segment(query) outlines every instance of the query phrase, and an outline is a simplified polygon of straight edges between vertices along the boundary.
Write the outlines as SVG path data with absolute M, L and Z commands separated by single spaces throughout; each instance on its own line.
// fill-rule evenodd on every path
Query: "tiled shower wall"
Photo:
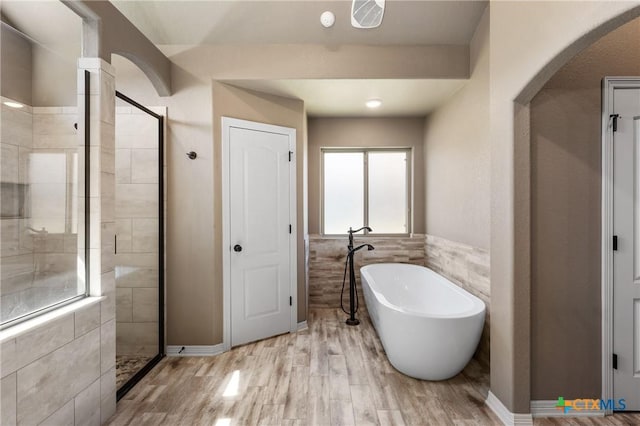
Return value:
M 77 130 L 73 126 L 78 120 L 76 107 L 26 107 L 14 109 L 2 104 L 3 123 L 2 146 L 3 217 L 0 221 L 2 228 L 2 311 L 9 316 L 12 308 L 22 303 L 31 304 L 46 304 L 49 298 L 58 298 L 66 287 L 74 296 L 77 271 L 78 231 L 78 217 L 77 206 L 71 202 L 77 197 L 78 183 L 72 184 L 68 177 L 73 173 L 78 156 Z M 50 167 L 38 167 L 38 155 L 54 156 L 58 162 L 52 165 L 50 157 L 43 161 Z M 61 168 L 63 175 L 62 181 L 56 181 L 57 174 L 50 171 Z
M 33 243 L 28 235 L 24 231 L 27 219 L 23 210 L 19 205 L 28 184 L 28 177 L 26 171 L 28 156 L 33 146 L 33 117 L 31 107 L 26 106 L 21 109 L 11 108 L 1 103 L 2 123 L 0 141 L 1 157 L 2 207 L 3 212 L 0 221 L 2 237 L 2 245 L 0 253 L 2 284 L 2 295 L 10 295 L 22 292 L 30 288 L 33 282 L 34 268 L 34 256 Z
M 153 356 L 158 353 L 158 223 L 158 143 L 157 120 L 136 108 L 126 106 L 116 108 L 116 233 L 117 238 L 116 271 L 116 283 L 117 355 L 129 355 Z M 156 112 L 163 114 L 163 110 Z
M 416 234 L 409 237 L 369 237 L 365 239 L 356 237 L 356 244 L 367 242 L 375 247 L 374 251 L 362 250 L 356 254 L 356 275 L 360 289 L 359 268 L 367 264 L 388 262 L 399 263 L 408 263 L 426 266 L 441 274 L 484 301 L 487 307 L 487 314 L 481 342 L 476 353 L 476 358 L 483 362 L 489 363 L 489 315 L 490 297 L 489 274 L 489 255 L 487 251 L 433 236 Z M 309 238 L 309 307 L 336 308 L 340 306 L 340 297 L 345 267 L 347 238 L 332 238 L 312 234 Z M 345 304 L 349 297 L 345 294 Z M 364 303 L 361 296 L 359 302 Z
M 90 238 L 91 266 L 91 295 L 95 296 L 56 310 L 15 327 L 10 327 L 0 332 L 0 375 L 1 379 L 0 424 L 55 424 L 102 424 L 115 412 L 116 398 L 115 375 L 115 336 L 114 277 L 111 257 L 113 236 L 113 180 L 108 177 L 113 174 L 114 135 L 113 137 L 114 70 L 108 63 L 96 58 L 81 58 L 79 62 L 79 105 L 83 105 L 83 69 L 90 69 L 92 81 L 90 99 L 92 106 L 91 125 L 92 133 L 91 141 L 92 160 L 91 188 L 92 230 Z M 43 139 L 42 143 L 53 143 L 57 136 L 53 134 Z M 43 120 L 55 122 L 57 118 L 48 117 Z M 61 247 L 57 240 L 50 247 Z M 78 133 L 82 134 L 83 129 L 80 121 Z
M 489 252 L 483 249 L 477 248 L 464 244 L 433 236 L 427 235 L 425 239 L 425 266 L 441 274 L 482 300 L 487 307 L 484 327 L 480 343 L 476 352 L 476 358 L 485 363 L 489 364 L 490 284 L 490 259 Z

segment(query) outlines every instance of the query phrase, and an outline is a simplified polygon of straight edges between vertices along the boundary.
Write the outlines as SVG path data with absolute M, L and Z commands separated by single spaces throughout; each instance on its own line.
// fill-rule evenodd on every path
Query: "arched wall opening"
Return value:
M 601 81 L 606 76 L 640 76 L 640 18 L 636 18 L 605 35 L 575 56 L 554 74 L 530 101 L 531 183 L 531 357 L 531 400 L 550 400 L 562 395 L 568 398 L 578 398 L 582 395 L 601 395 L 601 373 L 597 366 L 601 365 L 601 336 L 598 332 L 601 326 L 601 207 L 602 154 L 601 129 Z M 565 311 L 573 314 L 564 316 L 560 326 L 553 321 Z
M 535 3 L 491 2 L 491 119 L 492 161 L 491 278 L 492 309 L 491 352 L 491 392 L 513 413 L 530 413 L 530 401 L 539 398 L 551 398 L 548 393 L 555 391 L 544 388 L 544 394 L 532 386 L 533 377 L 538 375 L 538 359 L 533 357 L 532 338 L 532 304 L 531 281 L 532 275 L 531 202 L 532 198 L 531 103 L 534 97 L 556 72 L 580 51 L 608 33 L 640 15 L 638 4 L 629 2 L 569 2 Z M 565 310 L 554 318 L 556 326 L 561 326 L 564 319 L 573 314 Z M 599 376 L 600 365 L 580 365 L 575 366 L 582 371 L 595 370 Z M 587 331 L 597 338 L 600 333 L 600 328 Z M 574 360 L 555 359 L 559 365 Z

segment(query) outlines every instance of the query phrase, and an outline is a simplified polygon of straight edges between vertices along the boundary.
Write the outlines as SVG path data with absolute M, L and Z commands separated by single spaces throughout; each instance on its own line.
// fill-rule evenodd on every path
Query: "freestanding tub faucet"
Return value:
M 355 316 L 358 310 L 358 299 L 355 274 L 354 261 L 354 254 L 359 250 L 367 246 L 368 251 L 374 250 L 373 246 L 369 244 L 363 244 L 357 247 L 353 248 L 353 234 L 365 229 L 369 232 L 372 232 L 372 228 L 365 226 L 354 231 L 350 226 L 348 233 L 349 237 L 348 250 L 343 280 L 341 295 L 341 307 L 343 311 L 349 315 L 349 317 L 346 321 L 346 324 L 354 326 L 359 324 L 360 322 Z M 350 308 L 348 313 L 344 308 L 343 299 L 347 270 L 349 268 L 349 291 L 350 301 L 349 306 Z

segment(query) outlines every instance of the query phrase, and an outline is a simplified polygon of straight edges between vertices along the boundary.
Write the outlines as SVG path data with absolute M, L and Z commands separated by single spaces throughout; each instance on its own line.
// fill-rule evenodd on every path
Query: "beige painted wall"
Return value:
M 426 234 L 432 235 L 483 249 L 489 249 L 490 225 L 490 150 L 489 127 L 489 15 L 488 9 L 481 19 L 471 44 L 471 77 L 467 84 L 444 105 L 429 115 L 425 122 L 424 148 Z
M 12 28 L 3 22 L 1 25 L 0 44 L 1 42 L 0 50 L 2 57 L 0 61 L 0 72 L 1 80 L 0 84 L 2 96 L 9 98 L 28 105 L 32 105 L 32 47 L 31 43 Z
M 534 98 L 531 104 L 531 271 L 531 360 L 532 400 L 555 399 L 559 394 L 569 398 L 578 398 L 582 395 L 599 395 L 601 390 L 601 375 L 599 367 L 601 360 L 601 341 L 599 332 L 601 325 L 601 245 L 601 79 L 606 76 L 640 75 L 640 53 L 636 42 L 640 37 L 640 19 L 636 19 L 609 34 L 574 58 L 555 75 Z
M 222 210 L 221 199 L 222 195 L 221 178 L 221 136 L 222 132 L 221 117 L 229 117 L 283 126 L 296 129 L 296 145 L 297 225 L 297 244 L 298 322 L 306 320 L 306 296 L 305 263 L 303 196 L 304 191 L 303 180 L 304 137 L 305 115 L 303 101 L 249 91 L 214 81 L 213 86 L 214 151 L 214 159 L 215 189 L 214 207 L 215 223 L 222 224 Z M 215 289 L 217 301 L 220 297 L 220 306 L 214 307 L 218 312 L 216 325 L 222 333 L 222 251 L 215 257 L 216 283 Z M 215 245 L 222 250 L 222 228 L 218 225 L 215 229 Z M 222 342 L 221 333 L 217 342 Z
M 33 43 L 3 21 L 2 25 L 1 42 L 2 57 L 1 66 L 1 89 L 4 96 L 35 107 L 60 106 L 73 106 L 77 104 L 77 58 L 80 52 L 75 56 L 71 55 L 72 48 L 65 45 L 45 45 Z
M 32 49 L 33 81 L 32 79 L 33 106 L 69 106 L 77 104 L 77 59 L 73 57 L 64 55 L 50 49 L 57 49 L 57 46 L 45 46 L 34 44 Z M 80 52 L 76 53 L 79 57 Z
M 424 172 L 422 139 L 424 134 L 424 120 L 420 118 L 309 118 L 308 125 L 308 134 L 309 150 L 308 154 L 309 182 L 309 234 L 320 234 L 321 198 L 321 172 L 320 168 L 321 156 L 321 148 L 326 147 L 409 147 L 413 149 L 413 191 L 414 195 L 413 206 L 413 218 L 412 233 L 424 233 Z M 362 224 L 354 224 L 355 228 Z
M 393 46 L 361 45 L 342 45 L 338 46 L 306 44 L 250 44 L 212 45 L 195 46 L 171 45 L 163 45 L 163 50 L 173 62 L 201 75 L 206 75 L 218 80 L 249 79 L 330 79 L 356 78 L 376 79 L 395 78 L 439 78 L 460 79 L 469 78 L 469 48 L 463 45 Z
M 167 106 L 168 121 L 167 148 L 167 229 L 166 324 L 168 345 L 214 345 L 222 342 L 222 231 L 219 225 L 222 220 L 221 207 L 220 116 L 227 116 L 296 128 L 298 157 L 298 321 L 306 320 L 306 293 L 304 252 L 303 207 L 304 109 L 301 101 L 247 91 L 216 82 L 212 83 L 206 78 L 199 78 L 174 65 L 172 71 L 172 86 L 175 93 L 170 97 L 158 97 L 147 77 L 133 64 L 124 58 L 114 55 L 111 62 L 117 69 L 116 88 L 144 105 Z M 194 161 L 188 159 L 184 153 L 195 150 L 199 157 Z
M 532 1 L 520 2 L 492 1 L 490 7 L 490 129 L 491 151 L 491 236 L 490 240 L 491 262 L 491 390 L 510 411 L 518 413 L 527 413 L 530 409 L 530 198 L 529 182 L 530 162 L 528 103 L 552 75 L 570 58 L 612 29 L 640 14 L 638 1 L 622 2 L 557 1 L 543 2 Z M 557 319 L 563 320 L 566 314 Z

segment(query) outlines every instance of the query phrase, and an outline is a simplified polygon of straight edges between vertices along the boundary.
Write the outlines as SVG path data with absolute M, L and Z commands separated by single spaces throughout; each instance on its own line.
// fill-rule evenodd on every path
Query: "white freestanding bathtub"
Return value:
M 479 299 L 428 268 L 416 265 L 391 263 L 366 265 L 360 269 L 364 296 L 369 314 L 391 364 L 399 371 L 409 376 L 425 380 L 444 380 L 457 375 L 471 359 L 479 342 L 485 319 L 485 303 Z

